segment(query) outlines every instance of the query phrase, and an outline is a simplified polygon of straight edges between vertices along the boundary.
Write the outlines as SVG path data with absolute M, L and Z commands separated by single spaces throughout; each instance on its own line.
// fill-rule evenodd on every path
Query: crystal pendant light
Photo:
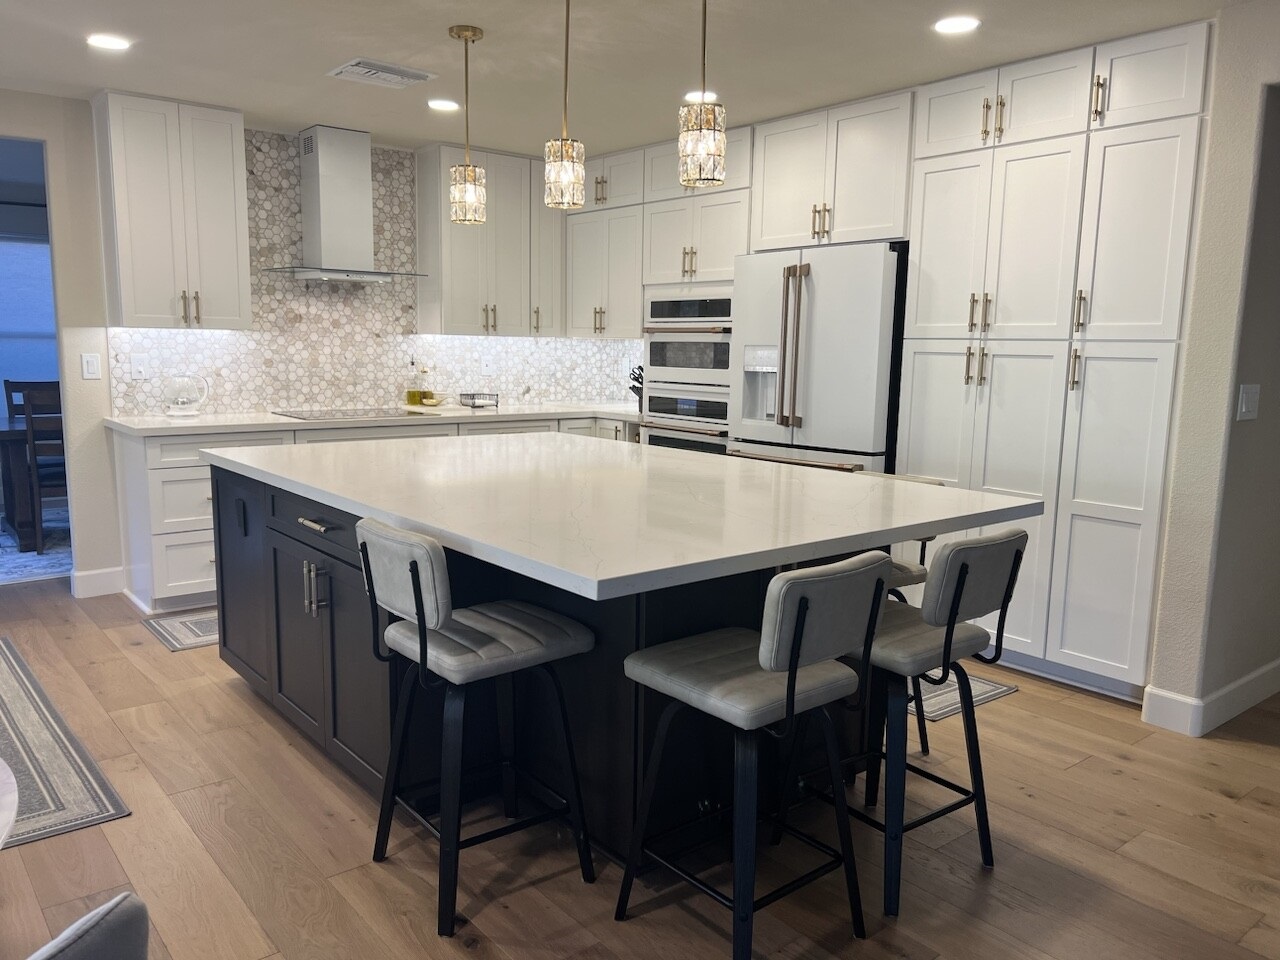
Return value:
M 718 186 L 725 182 L 726 129 L 725 107 L 720 103 L 708 101 L 706 81 L 706 46 L 707 0 L 702 1 L 702 34 L 701 83 L 697 102 L 684 105 L 679 110 L 678 158 L 680 183 L 685 187 Z
M 456 25 L 449 28 L 449 36 L 464 42 L 464 164 L 450 166 L 450 221 L 457 224 L 484 224 L 486 220 L 486 175 L 483 167 L 471 164 L 469 138 L 469 46 L 483 37 L 483 31 L 477 27 L 465 25 Z
M 544 201 L 547 207 L 559 209 L 576 209 L 583 207 L 585 194 L 585 151 L 582 142 L 567 137 L 567 112 L 568 96 L 570 0 L 566 0 L 564 70 L 561 138 L 547 141 L 544 149 L 545 171 L 545 184 Z

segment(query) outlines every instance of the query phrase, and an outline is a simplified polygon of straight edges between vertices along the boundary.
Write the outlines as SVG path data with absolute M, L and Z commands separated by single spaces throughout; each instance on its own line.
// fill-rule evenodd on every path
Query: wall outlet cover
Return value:
M 147 380 L 150 379 L 150 360 L 148 355 L 139 353 L 130 354 L 129 361 L 131 379 L 135 381 Z

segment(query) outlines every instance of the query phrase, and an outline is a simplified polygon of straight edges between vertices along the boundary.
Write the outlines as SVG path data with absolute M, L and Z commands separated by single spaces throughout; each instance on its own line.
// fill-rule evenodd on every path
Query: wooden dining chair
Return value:
M 56 382 L 52 385 L 26 385 L 22 392 L 21 413 L 24 419 L 27 441 L 27 462 L 37 554 L 44 553 L 43 501 L 50 497 L 65 497 L 67 493 L 65 451 L 60 391 Z
M 10 418 L 22 415 L 22 397 L 28 389 L 58 389 L 59 381 L 26 381 L 5 379 L 3 382 L 7 413 Z

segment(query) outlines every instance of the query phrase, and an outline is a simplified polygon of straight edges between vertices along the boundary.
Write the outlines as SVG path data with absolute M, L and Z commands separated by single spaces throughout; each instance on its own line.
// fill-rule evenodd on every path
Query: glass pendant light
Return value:
M 702 11 L 701 84 L 696 102 L 683 105 L 679 111 L 678 157 L 680 183 L 685 187 L 718 186 L 725 182 L 726 127 L 725 109 L 722 103 L 710 101 L 707 94 L 706 67 L 707 0 L 703 0 Z
M 567 137 L 567 107 L 568 101 L 570 0 L 565 0 L 565 46 L 561 138 L 547 141 L 544 149 L 545 171 L 545 184 L 544 201 L 547 207 L 559 209 L 576 209 L 583 207 L 585 192 L 585 151 L 582 142 Z
M 471 164 L 469 138 L 469 46 L 483 37 L 483 31 L 477 27 L 465 25 L 456 25 L 449 28 L 449 36 L 464 42 L 464 164 L 450 166 L 450 221 L 457 224 L 484 224 L 486 220 L 486 175 L 483 167 Z

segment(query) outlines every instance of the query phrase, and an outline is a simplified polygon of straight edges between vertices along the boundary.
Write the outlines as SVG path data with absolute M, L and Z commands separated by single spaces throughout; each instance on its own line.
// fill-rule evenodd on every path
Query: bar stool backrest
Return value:
M 364 518 L 356 524 L 357 539 L 367 556 L 371 581 L 365 588 L 376 592 L 377 605 L 398 617 L 416 623 L 427 629 L 441 629 L 452 616 L 451 597 L 445 553 L 441 545 L 429 536 L 395 527 L 374 519 Z M 411 569 L 415 562 L 417 566 L 421 587 L 422 619 L 420 623 Z
M 838 658 L 860 650 L 868 640 L 868 631 L 879 625 L 870 623 L 873 612 L 878 617 L 880 597 L 893 565 L 890 558 L 882 552 L 873 551 L 830 564 L 784 572 L 773 577 L 767 589 L 758 661 L 763 670 L 782 672 L 791 669 L 794 644 L 801 643 L 795 667 L 801 667 Z M 796 635 L 802 603 L 805 609 L 802 637 Z
M 937 549 L 929 568 L 920 612 L 925 622 L 936 627 L 945 627 L 951 623 L 953 605 L 959 592 L 959 603 L 954 622 L 970 621 L 1002 609 L 1007 601 L 1018 560 L 1025 550 L 1029 538 L 1024 530 L 1013 528 L 988 535 L 947 543 Z M 961 579 L 961 569 L 965 567 L 965 577 Z

